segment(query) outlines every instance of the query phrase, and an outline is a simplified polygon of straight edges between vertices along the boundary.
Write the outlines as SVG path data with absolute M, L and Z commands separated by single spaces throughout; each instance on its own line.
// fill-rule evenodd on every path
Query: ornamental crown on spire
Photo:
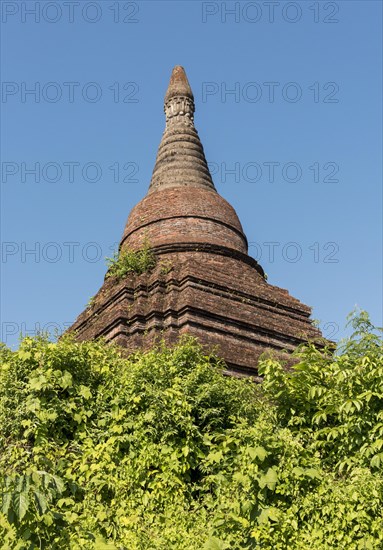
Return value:
M 169 84 L 165 97 L 165 102 L 175 96 L 185 96 L 189 98 L 194 101 L 194 97 L 187 77 L 184 68 L 178 65 L 173 68 Z
M 169 85 L 165 96 L 164 105 L 164 109 L 166 117 L 166 123 L 173 122 L 177 122 L 189 124 L 193 124 L 195 107 L 194 102 L 194 97 L 184 69 L 182 66 L 175 66 L 172 72 Z

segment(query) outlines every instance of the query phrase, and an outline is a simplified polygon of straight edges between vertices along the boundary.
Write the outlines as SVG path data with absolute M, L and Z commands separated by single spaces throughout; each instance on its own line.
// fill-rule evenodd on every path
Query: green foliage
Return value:
M 120 280 L 127 276 L 130 273 L 142 274 L 143 273 L 152 270 L 156 264 L 156 259 L 147 241 L 145 242 L 142 248 L 138 250 L 124 250 L 119 253 L 115 252 L 112 258 L 107 258 L 107 262 L 108 268 L 107 277 L 115 277 Z
M 383 358 L 382 341 L 363 311 L 359 316 L 352 318 L 351 323 L 354 329 L 353 337 L 341 344 L 338 354 L 332 357 L 329 353 L 322 353 L 312 345 L 307 346 L 298 352 L 300 362 L 296 365 L 292 374 L 286 375 L 281 366 L 271 361 L 264 362 L 260 369 L 265 378 L 263 388 L 265 395 L 275 401 L 278 418 L 278 422 L 302 438 L 320 453 L 324 465 L 340 472 L 349 470 L 355 466 L 379 469 L 383 459 Z
M 64 549 L 147 550 L 293 549 L 334 550 L 382 549 L 383 545 L 383 411 L 383 345 L 364 313 L 353 320 L 355 333 L 335 355 L 320 352 L 310 345 L 296 353 L 300 362 L 288 372 L 276 361 L 265 360 L 261 365 L 264 384 L 222 376 L 223 364 L 213 355 L 206 355 L 193 339 L 185 339 L 172 349 L 164 347 L 123 358 L 118 349 L 100 342 L 76 343 L 68 336 L 53 344 L 43 337 L 24 339 L 16 353 L 0 347 L 0 470 L 1 474 L 0 547 L 4 550 Z
M 87 309 L 91 309 L 95 306 L 96 300 L 95 296 L 92 296 L 88 301 L 88 303 L 86 305 Z

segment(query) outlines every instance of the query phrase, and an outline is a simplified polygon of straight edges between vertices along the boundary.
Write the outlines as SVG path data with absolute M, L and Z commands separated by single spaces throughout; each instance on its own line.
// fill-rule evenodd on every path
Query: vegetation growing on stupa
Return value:
M 165 347 L 124 358 L 118 349 L 99 342 L 76 343 L 66 336 L 55 344 L 44 338 L 25 338 L 17 352 L 1 347 L 0 396 L 0 466 L 1 478 L 0 549 L 88 549 L 169 550 L 269 549 L 357 550 L 383 548 L 383 344 L 364 313 L 353 319 L 355 333 L 334 356 L 323 354 L 310 345 L 299 352 L 299 364 L 289 373 L 276 361 L 266 360 L 260 366 L 264 384 L 222 376 L 223 365 L 213 356 L 207 356 L 193 340 L 185 340 L 171 350 Z
M 118 253 L 116 251 L 112 258 L 107 258 L 107 262 L 108 268 L 107 277 L 115 277 L 119 280 L 121 280 L 131 273 L 141 274 L 152 270 L 156 264 L 156 258 L 148 243 L 145 243 L 139 250 L 123 250 Z

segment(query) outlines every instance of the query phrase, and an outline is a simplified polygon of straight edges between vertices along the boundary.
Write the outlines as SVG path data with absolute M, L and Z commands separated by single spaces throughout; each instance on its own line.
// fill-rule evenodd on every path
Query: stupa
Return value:
M 237 375 L 256 375 L 258 359 L 265 350 L 286 357 L 300 344 L 308 340 L 320 341 L 321 335 L 310 319 L 311 308 L 289 295 L 288 291 L 269 284 L 266 280 L 262 267 L 248 253 L 248 243 L 235 210 L 216 190 L 205 157 L 204 150 L 194 125 L 194 97 L 184 70 L 180 65 L 173 69 L 164 104 L 166 123 L 147 195 L 130 212 L 118 251 L 139 250 L 148 242 L 156 258 L 155 267 L 141 274 L 131 273 L 120 280 L 115 277 L 106 277 L 103 285 L 88 308 L 79 317 L 70 329 L 79 341 L 104 337 L 107 341 L 116 343 L 130 351 L 148 348 L 163 338 L 170 345 L 185 333 L 195 336 L 206 348 L 213 349 L 226 361 L 229 373 Z

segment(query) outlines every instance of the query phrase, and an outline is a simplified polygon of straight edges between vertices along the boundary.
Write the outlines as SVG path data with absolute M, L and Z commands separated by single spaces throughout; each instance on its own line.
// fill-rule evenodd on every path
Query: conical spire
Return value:
M 194 101 L 194 97 L 187 77 L 184 68 L 181 66 L 175 66 L 172 72 L 168 88 L 165 97 L 165 104 L 172 98 L 176 96 L 187 97 Z
M 201 142 L 194 126 L 194 97 L 185 72 L 182 66 L 175 66 L 172 72 L 168 89 L 165 96 L 164 109 L 166 117 L 166 127 L 158 151 L 155 165 L 148 193 L 162 189 L 173 187 L 182 187 L 186 186 L 203 188 L 215 191 L 215 189 L 208 167 Z

